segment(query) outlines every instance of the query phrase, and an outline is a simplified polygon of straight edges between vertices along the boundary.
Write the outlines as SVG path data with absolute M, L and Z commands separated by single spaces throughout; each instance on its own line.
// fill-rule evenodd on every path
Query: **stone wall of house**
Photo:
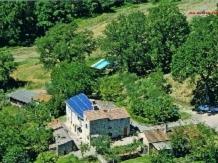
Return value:
M 120 137 L 124 137 L 125 135 L 125 131 L 126 129 L 126 134 L 129 135 L 130 129 L 130 119 L 128 118 L 124 119 L 120 119 L 114 120 L 104 119 L 92 121 L 90 123 L 90 135 L 107 135 L 113 138 Z
M 76 145 L 74 144 L 73 139 L 72 141 L 68 141 L 68 142 L 62 144 L 58 144 L 57 146 L 57 150 L 56 148 L 57 151 L 57 154 L 60 155 L 64 155 L 69 153 L 77 149 Z

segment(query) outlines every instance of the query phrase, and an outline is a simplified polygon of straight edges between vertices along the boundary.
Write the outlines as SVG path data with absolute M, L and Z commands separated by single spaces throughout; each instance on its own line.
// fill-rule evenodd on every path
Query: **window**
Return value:
M 87 129 L 88 127 L 87 123 L 86 125 L 85 125 Z

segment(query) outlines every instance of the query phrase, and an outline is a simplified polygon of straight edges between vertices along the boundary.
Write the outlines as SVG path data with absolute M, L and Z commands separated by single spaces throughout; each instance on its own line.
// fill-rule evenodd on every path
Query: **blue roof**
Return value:
M 100 60 L 94 64 L 90 66 L 92 67 L 100 70 L 105 68 L 106 67 L 111 63 L 105 59 L 102 59 Z
M 79 117 L 83 119 L 83 115 L 84 111 L 90 110 L 94 110 L 93 109 L 92 103 L 85 94 L 81 93 L 81 94 L 74 96 L 67 100 L 66 102 L 69 106 L 72 111 L 76 113 Z

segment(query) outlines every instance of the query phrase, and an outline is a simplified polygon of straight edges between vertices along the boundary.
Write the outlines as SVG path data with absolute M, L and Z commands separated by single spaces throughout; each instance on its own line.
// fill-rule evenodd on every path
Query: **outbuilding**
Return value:
M 145 145 L 148 147 L 148 154 L 151 149 L 159 150 L 157 151 L 162 150 L 170 150 L 171 148 L 170 140 L 166 132 L 166 131 L 159 129 L 155 129 L 153 130 L 149 130 L 145 131 L 142 133 L 140 133 L 140 137 Z
M 12 105 L 15 105 L 20 107 L 24 105 L 31 104 L 34 100 L 35 97 L 37 97 L 37 93 L 36 93 L 32 91 L 21 89 L 22 90 L 17 90 L 9 94 L 8 95 L 10 101 Z

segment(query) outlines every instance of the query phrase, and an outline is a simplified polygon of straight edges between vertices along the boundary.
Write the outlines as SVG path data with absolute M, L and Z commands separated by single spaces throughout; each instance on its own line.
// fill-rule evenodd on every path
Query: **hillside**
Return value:
M 14 56 L 16 61 L 19 65 L 15 71 L 11 74 L 14 78 L 19 80 L 28 82 L 27 87 L 31 89 L 40 89 L 44 87 L 46 83 L 50 80 L 50 72 L 44 69 L 42 65 L 39 61 L 39 54 L 37 51 L 35 46 L 31 47 L 20 47 L 12 48 L 11 50 Z M 79 30 L 91 30 L 96 38 L 103 35 L 103 32 L 107 24 L 114 20 L 121 14 L 127 14 L 131 12 L 141 11 L 142 12 L 147 13 L 149 8 L 151 8 L 156 5 L 149 3 L 143 3 L 145 4 L 126 5 L 122 7 L 116 9 L 111 13 L 104 13 L 98 16 L 91 18 L 77 19 L 76 21 L 79 26 Z M 170 75 L 166 75 L 167 80 L 172 87 L 172 91 L 171 96 L 177 101 L 182 104 L 189 104 L 192 96 L 192 88 L 194 88 L 194 85 L 187 81 L 183 83 L 178 83 L 173 80 Z M 191 20 L 195 15 L 188 12 L 195 11 L 199 11 L 206 10 L 208 11 L 216 9 L 216 0 L 195 0 L 194 2 L 189 0 L 183 0 L 182 2 L 178 3 L 178 5 L 182 13 L 186 15 L 188 20 Z M 102 56 L 102 52 L 98 49 L 90 56 L 94 59 Z M 92 59 L 88 62 L 93 62 Z

